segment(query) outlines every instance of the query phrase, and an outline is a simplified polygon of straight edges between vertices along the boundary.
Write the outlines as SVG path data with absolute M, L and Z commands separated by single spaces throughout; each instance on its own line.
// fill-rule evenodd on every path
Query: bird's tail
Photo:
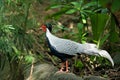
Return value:
M 100 50 L 96 48 L 94 49 L 93 50 L 91 49 L 91 50 L 89 49 L 85 51 L 87 55 L 89 53 L 89 55 L 101 56 L 101 57 L 107 58 L 109 60 L 114 68 L 114 63 L 113 60 L 110 55 L 106 50 Z M 86 51 L 88 51 L 86 52 Z M 87 52 L 89 52 L 87 53 Z
M 90 55 L 100 56 L 106 58 L 111 62 L 112 66 L 114 66 L 114 64 L 113 60 L 110 55 L 106 50 L 101 50 L 97 48 L 95 44 L 91 44 L 87 43 L 86 44 L 82 44 L 82 47 L 80 44 L 79 49 L 80 47 L 79 52 L 80 52 Z M 81 51 L 81 49 L 82 49 L 82 50 Z
M 108 59 L 111 63 L 114 68 L 114 64 L 113 60 L 109 54 L 106 50 L 100 50 L 99 53 L 99 55 L 103 57 Z

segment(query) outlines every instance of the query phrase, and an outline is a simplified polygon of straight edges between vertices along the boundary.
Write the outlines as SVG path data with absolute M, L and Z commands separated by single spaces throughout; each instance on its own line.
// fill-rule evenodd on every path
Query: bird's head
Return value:
M 47 28 L 51 33 L 52 29 L 52 25 L 49 23 L 45 23 L 47 24 L 42 24 L 42 26 L 41 27 L 44 32 L 46 32 Z

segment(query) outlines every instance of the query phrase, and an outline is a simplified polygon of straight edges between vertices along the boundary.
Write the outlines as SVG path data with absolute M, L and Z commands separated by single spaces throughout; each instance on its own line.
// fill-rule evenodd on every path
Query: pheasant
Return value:
M 97 48 L 96 44 L 88 43 L 82 44 L 72 41 L 73 40 L 63 39 L 55 36 L 51 33 L 52 29 L 52 25 L 50 23 L 44 24 L 41 26 L 42 30 L 46 33 L 46 38 L 47 42 L 52 54 L 57 57 L 61 59 L 62 63 L 60 71 L 64 72 L 64 67 L 66 68 L 65 71 L 66 72 L 68 72 L 68 60 L 66 59 L 71 58 L 75 56 L 83 53 L 89 55 L 101 56 L 105 58 L 107 58 L 111 63 L 113 67 L 114 65 L 114 64 L 113 60 L 109 54 L 106 50 L 102 50 Z

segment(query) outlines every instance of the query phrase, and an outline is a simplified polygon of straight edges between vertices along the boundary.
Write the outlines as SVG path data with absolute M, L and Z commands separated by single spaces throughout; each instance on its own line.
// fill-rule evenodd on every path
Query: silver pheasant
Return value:
M 63 71 L 63 68 L 66 64 L 66 72 L 68 72 L 68 63 L 67 59 L 79 54 L 83 54 L 82 53 L 90 55 L 101 56 L 107 58 L 111 63 L 113 67 L 114 65 L 114 63 L 111 57 L 107 51 L 106 50 L 102 50 L 97 48 L 96 44 L 87 43 L 83 44 L 78 43 L 70 40 L 66 39 L 59 38 L 55 36 L 52 34 L 51 35 L 52 25 L 50 24 L 44 24 L 43 26 L 42 24 L 42 29 L 45 33 L 46 31 L 46 38 L 50 49 L 53 54 L 54 55 L 61 59 L 62 61 L 62 65 L 60 71 Z

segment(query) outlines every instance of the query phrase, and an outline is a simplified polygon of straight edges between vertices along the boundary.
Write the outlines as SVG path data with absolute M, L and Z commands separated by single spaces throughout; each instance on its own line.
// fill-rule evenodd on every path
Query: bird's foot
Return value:
M 61 69 L 57 72 L 63 72 L 68 73 L 70 71 L 68 70 Z
M 64 67 L 63 67 L 58 71 L 63 72 L 64 72 Z
M 69 73 L 69 71 L 60 71 L 60 70 L 55 73 Z
M 61 72 L 65 72 L 64 68 L 62 68 L 58 71 Z
M 68 70 L 64 71 L 67 73 L 70 71 Z
M 64 61 L 66 62 L 62 62 L 61 67 L 61 69 L 57 72 L 64 72 L 68 73 L 69 72 L 68 67 L 69 69 L 68 65 L 68 61 Z

